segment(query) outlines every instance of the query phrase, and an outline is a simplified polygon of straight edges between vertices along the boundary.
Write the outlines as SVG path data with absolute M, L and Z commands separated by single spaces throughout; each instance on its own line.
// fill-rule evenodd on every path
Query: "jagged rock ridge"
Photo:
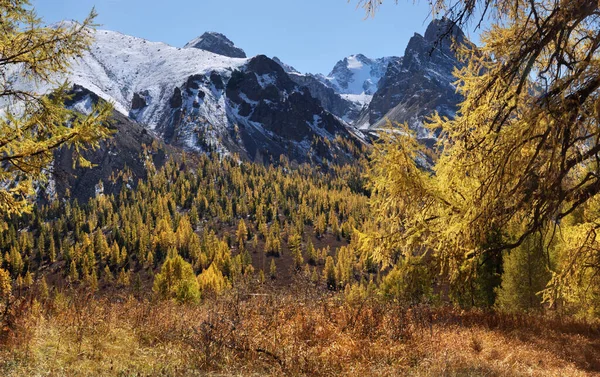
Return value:
M 113 102 L 117 111 L 143 126 L 168 143 L 194 151 L 213 151 L 223 154 L 235 153 L 250 159 L 262 156 L 277 157 L 280 152 L 300 161 L 313 159 L 317 155 L 326 159 L 328 153 L 324 148 L 315 148 L 314 140 L 320 138 L 332 140 L 337 135 L 349 136 L 357 132 L 348 125 L 354 124 L 369 129 L 378 128 L 386 118 L 397 121 L 408 121 L 417 128 L 423 117 L 436 110 L 451 116 L 459 100 L 452 85 L 451 73 L 457 62 L 448 42 L 442 42 L 437 50 L 432 50 L 447 21 L 435 20 L 423 35 L 415 34 L 407 47 L 403 58 L 392 57 L 371 59 L 359 54 L 348 57 L 337 63 L 329 76 L 303 74 L 279 60 L 260 55 L 251 59 L 226 56 L 241 55 L 214 48 L 212 53 L 206 47 L 235 47 L 229 39 L 217 33 L 206 33 L 182 49 L 105 30 L 93 31 L 94 41 L 89 52 L 73 63 L 68 79 L 104 99 Z M 461 40 L 465 36 L 457 29 L 454 33 Z M 206 42 L 214 36 L 216 43 Z
M 457 27 L 452 25 L 446 18 L 430 22 L 424 36 L 416 33 L 410 40 L 400 64 L 390 64 L 384 76 L 379 83 L 379 87 L 368 107 L 363 112 L 356 123 L 357 127 L 364 129 L 376 129 L 382 127 L 388 120 L 401 123 L 408 122 L 409 126 L 418 131 L 419 137 L 433 137 L 422 127 L 423 119 L 436 111 L 444 116 L 453 117 L 462 98 L 456 91 L 456 87 L 452 83 L 456 80 L 452 74 L 455 67 L 461 67 L 453 45 L 453 39 L 458 43 L 469 43 L 463 32 Z

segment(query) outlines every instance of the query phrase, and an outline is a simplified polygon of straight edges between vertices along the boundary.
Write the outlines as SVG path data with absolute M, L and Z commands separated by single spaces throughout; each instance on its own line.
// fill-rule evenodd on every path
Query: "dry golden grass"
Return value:
M 106 299 L 83 297 L 68 299 L 63 296 L 46 303 L 28 305 L 17 319 L 0 352 L 0 376 L 134 376 L 242 375 L 391 376 L 586 376 L 600 374 L 600 334 L 595 326 L 533 316 L 519 316 L 416 307 L 410 309 L 371 300 L 349 304 L 340 297 L 307 291 L 257 295 L 233 293 L 221 298 L 208 300 L 200 306 L 182 306 L 172 303 L 133 299 Z

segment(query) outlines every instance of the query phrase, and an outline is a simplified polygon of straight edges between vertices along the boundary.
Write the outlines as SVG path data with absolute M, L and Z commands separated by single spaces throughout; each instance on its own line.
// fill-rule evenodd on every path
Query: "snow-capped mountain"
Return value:
M 319 160 L 340 154 L 324 145 L 339 135 L 351 138 L 357 133 L 356 126 L 366 129 L 378 128 L 388 118 L 393 121 L 408 121 L 416 128 L 420 127 L 423 117 L 436 110 L 445 115 L 452 116 L 460 99 L 455 92 L 451 72 L 458 63 L 447 40 L 433 48 L 447 25 L 443 19 L 431 22 L 424 36 L 415 34 L 407 47 L 403 58 L 392 57 L 371 59 L 359 54 L 340 60 L 328 76 L 301 73 L 276 58 L 271 59 L 263 55 L 247 58 L 230 57 L 246 55 L 226 37 L 217 33 L 206 33 L 180 48 L 104 30 L 92 31 L 94 40 L 90 50 L 74 62 L 67 77 L 56 77 L 57 81 L 67 78 L 74 84 L 115 105 L 117 111 L 171 145 L 194 151 L 215 151 L 222 154 L 236 153 L 243 158 L 277 159 L 281 153 L 299 161 Z M 90 111 L 90 97 L 81 96 L 82 101 L 71 105 L 83 111 Z M 455 36 L 464 40 L 464 34 L 456 29 Z M 23 81 L 21 85 L 30 86 L 35 84 Z
M 334 152 L 315 146 L 319 139 L 333 140 L 337 134 L 352 137 L 342 122 L 323 108 L 318 100 L 314 99 L 307 89 L 295 83 L 276 62 L 262 55 L 251 58 L 235 58 L 207 51 L 209 47 L 216 51 L 218 43 L 205 44 L 208 34 L 189 43 L 185 49 L 109 31 L 92 31 L 94 40 L 90 50 L 81 58 L 74 61 L 67 77 L 72 83 L 87 89 L 104 100 L 113 102 L 117 111 L 147 128 L 170 144 L 194 151 L 215 151 L 223 154 L 236 153 L 245 158 L 278 158 L 281 153 L 299 161 L 324 158 Z M 225 36 L 217 38 L 222 45 L 229 46 Z M 89 107 L 89 102 L 72 106 Z
M 460 43 L 470 43 L 461 30 L 444 19 L 438 19 L 431 22 L 423 35 L 416 33 L 410 40 L 402 57 L 389 57 L 370 59 L 361 54 L 350 56 L 339 61 L 329 75 L 315 74 L 303 74 L 290 67 L 286 69 L 292 79 L 300 85 L 307 87 L 315 98 L 319 99 L 325 109 L 354 127 L 365 130 L 382 128 L 389 120 L 393 122 L 408 122 L 410 126 L 419 131 L 419 137 L 426 138 L 432 136 L 422 126 L 424 118 L 437 111 L 442 115 L 450 117 L 454 116 L 458 103 L 463 99 L 455 92 L 453 69 L 461 65 L 452 46 L 453 39 Z
M 452 45 L 452 39 L 459 43 L 470 43 L 462 31 L 445 19 L 431 21 L 423 37 L 417 33 L 411 38 L 401 61 L 397 64 L 390 64 L 385 74 L 379 83 L 379 87 L 369 105 L 362 113 L 354 126 L 363 129 L 376 129 L 384 126 L 387 120 L 402 123 L 407 122 L 409 126 L 418 131 L 419 137 L 425 138 L 435 136 L 430 134 L 422 127 L 423 119 L 436 111 L 444 116 L 451 117 L 455 115 L 458 104 L 462 99 L 452 82 L 457 81 L 452 74 L 454 68 L 462 66 Z
M 452 116 L 460 99 L 453 85 L 452 70 L 459 64 L 447 40 L 439 44 L 439 37 L 450 27 L 443 19 L 431 22 L 424 36 L 417 34 L 410 40 L 403 58 L 394 57 L 371 59 L 358 54 L 341 60 L 328 76 L 302 73 L 278 59 L 260 55 L 249 58 L 225 36 L 217 33 L 206 33 L 180 48 L 105 30 L 92 31 L 93 43 L 89 51 L 73 61 L 68 75 L 54 77 L 56 83 L 68 79 L 74 86 L 75 97 L 67 105 L 82 112 L 88 112 L 99 98 L 112 102 L 115 107 L 115 123 L 120 135 L 90 156 L 98 168 L 74 173 L 78 178 L 58 179 L 53 183 L 57 192 L 69 188 L 84 196 L 94 195 L 97 181 L 106 179 L 126 166 L 137 176 L 143 172 L 142 145 L 158 139 L 163 152 L 157 153 L 158 162 L 164 161 L 165 151 L 183 150 L 238 155 L 244 159 L 266 161 L 278 160 L 280 155 L 286 155 L 290 160 L 319 162 L 328 159 L 351 161 L 353 157 L 333 140 L 340 135 L 357 143 L 364 142 L 364 134 L 356 128 L 378 129 L 388 117 L 391 121 L 407 121 L 415 128 L 422 131 L 422 119 L 436 110 L 444 115 Z M 17 88 L 47 91 L 49 86 L 28 81 L 17 71 L 5 72 Z M 67 177 L 71 175 L 69 151 L 63 151 L 57 156 L 55 170 Z M 452 33 L 460 40 L 466 40 L 461 31 L 456 29 Z M 431 137 L 420 131 L 420 137 Z
M 106 100 L 112 101 L 115 105 L 115 109 L 151 129 L 161 129 L 164 114 L 170 107 L 170 101 L 176 88 L 184 83 L 191 75 L 230 75 L 232 71 L 243 67 L 248 60 L 227 57 L 196 48 L 176 48 L 160 42 L 153 42 L 107 30 L 94 31 L 94 41 L 89 51 L 82 58 L 74 60 L 67 78 L 73 83 L 88 89 Z M 215 119 L 216 123 L 222 119 Z
M 339 61 L 328 76 L 321 74 L 301 73 L 294 68 L 282 62 L 277 58 L 273 58 L 289 75 L 291 79 L 300 85 L 308 88 L 312 96 L 319 100 L 325 109 L 349 124 L 353 124 L 359 116 L 364 107 L 368 105 L 377 89 L 379 81 L 384 75 L 389 64 L 396 64 L 402 59 L 395 57 L 387 57 L 376 59 L 371 59 L 361 54 L 347 57 Z
M 357 96 L 348 98 L 358 98 L 358 96 L 372 96 L 377 90 L 379 81 L 384 75 L 390 62 L 396 62 L 401 58 L 395 57 L 387 57 L 376 59 L 371 59 L 361 54 L 349 56 L 338 62 L 328 76 L 320 76 L 321 80 L 332 87 L 339 93 L 344 95 Z

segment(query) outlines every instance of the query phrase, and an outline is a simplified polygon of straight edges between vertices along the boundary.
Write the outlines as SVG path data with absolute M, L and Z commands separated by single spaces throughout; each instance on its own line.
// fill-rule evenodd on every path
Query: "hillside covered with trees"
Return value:
M 93 26 L 94 13 L 80 25 L 44 27 L 26 0 L 0 2 L 0 70 L 18 69 L 35 79 L 57 85 L 50 95 L 10 87 L 13 81 L 1 75 L 5 110 L 0 122 L 0 374 L 8 376 L 41 375 L 249 375 L 582 376 L 600 373 L 600 246 L 597 239 L 600 183 L 600 11 L 596 0 L 522 2 L 507 0 L 436 2 L 433 9 L 446 15 L 451 28 L 489 15 L 494 23 L 481 35 L 482 45 L 455 46 L 465 65 L 455 70 L 456 88 L 464 100 L 452 119 L 433 114 L 425 125 L 437 136 L 435 145 L 423 143 L 407 125 L 392 124 L 370 140 L 351 134 L 313 141 L 332 158 L 299 164 L 283 155 L 277 160 L 252 161 L 226 153 L 189 153 L 165 144 L 138 126 L 126 136 L 129 143 L 138 133 L 151 142 L 134 145 L 136 168 L 115 169 L 94 186 L 95 196 L 81 202 L 79 192 L 48 195 L 56 160 L 71 162 L 71 182 L 86 169 L 94 169 L 94 151 L 106 149 L 128 123 L 116 127 L 112 105 L 98 98 L 87 114 L 67 106 L 75 95 L 68 83 L 52 83 L 54 73 L 68 70 L 70 59 L 85 51 L 91 41 L 84 28 Z M 382 1 L 361 1 L 367 13 L 376 13 Z

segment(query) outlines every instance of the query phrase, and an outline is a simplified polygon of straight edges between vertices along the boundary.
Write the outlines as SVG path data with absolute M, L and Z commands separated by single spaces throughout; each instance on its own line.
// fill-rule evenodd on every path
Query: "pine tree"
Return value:
M 209 293 L 218 294 L 230 286 L 227 280 L 220 270 L 219 270 L 213 262 L 209 268 L 205 270 L 199 275 L 197 279 L 199 284 L 200 291 L 203 295 Z
M 314 284 L 318 284 L 320 279 L 320 277 L 318 271 L 316 267 L 312 267 L 311 270 L 311 274 L 310 279 Z
M 252 258 L 248 251 L 246 249 L 241 255 L 240 253 L 241 258 L 242 272 L 243 274 L 247 274 L 248 272 L 252 271 Z
M 75 260 L 72 260 L 70 264 L 68 274 L 68 278 L 70 282 L 75 282 L 79 280 L 79 274 L 77 268 L 77 264 L 76 266 Z
M 117 285 L 118 285 L 122 287 L 128 287 L 130 284 L 130 276 L 129 271 L 126 271 L 123 267 L 119 272 L 117 280 Z
M 9 260 L 10 268 L 11 266 L 11 271 L 13 275 L 18 275 L 22 272 L 24 265 L 24 263 L 21 254 L 17 249 L 16 247 L 12 247 L 10 253 L 10 254 L 7 259 L 6 257 L 5 259 Z
M 309 239 L 307 243 L 306 252 L 308 263 L 314 266 L 318 263 L 317 262 L 318 258 L 317 253 L 312 242 L 309 237 Z
M 325 280 L 326 284 L 329 289 L 334 290 L 337 288 L 336 274 L 335 270 L 335 266 L 333 258 L 331 256 L 327 256 L 323 272 L 323 279 Z
M 133 284 L 133 292 L 137 295 L 141 295 L 142 283 L 141 277 L 139 272 L 135 274 L 135 276 Z
M 299 271 L 304 263 L 304 260 L 302 255 L 301 240 L 300 236 L 294 232 L 289 236 L 288 242 L 288 246 L 290 250 L 293 259 L 294 265 L 294 270 Z
M 329 217 L 328 222 L 331 227 L 332 231 L 332 234 L 336 236 L 339 240 L 341 233 L 340 235 L 340 230 L 338 218 L 336 214 L 332 208 L 329 213 Z
M 18 275 L 16 279 L 15 280 L 15 286 L 17 287 L 19 297 L 22 293 L 22 289 L 24 285 L 23 275 Z
M 105 260 L 109 254 L 110 253 L 110 249 L 108 245 L 108 243 L 104 234 L 102 231 L 99 231 L 95 233 L 94 238 L 94 244 L 95 252 L 97 253 L 101 260 Z
M 354 256 L 353 251 L 351 248 L 343 246 L 337 250 L 337 262 L 335 266 L 335 273 L 337 284 L 342 287 L 344 287 L 354 281 Z
M 248 237 L 248 231 L 245 223 L 243 219 L 240 219 L 237 229 L 236 234 L 237 245 L 240 250 L 244 250 L 245 248 L 245 242 L 247 241 Z
M 106 265 L 103 272 L 104 279 L 106 283 L 112 283 L 114 279 L 114 277 L 108 265 Z
M 175 298 L 179 303 L 198 302 L 200 298 L 199 284 L 194 273 L 192 266 L 172 249 L 164 262 L 159 273 L 155 277 L 153 287 L 153 291 L 164 298 Z
M 255 234 L 254 235 L 252 238 L 252 242 L 253 252 L 256 253 L 258 252 L 258 247 L 259 245 L 258 240 L 258 236 L 259 235 Z
M 45 276 L 42 276 L 42 277 L 39 283 L 38 294 L 39 298 L 42 300 L 47 300 L 49 297 L 49 289 L 46 280 Z
M 112 245 L 110 250 L 111 260 L 111 265 L 115 267 L 117 267 L 121 265 L 121 250 L 117 242 L 115 240 Z
M 551 277 L 550 266 L 548 266 L 544 243 L 542 238 L 537 234 L 529 237 L 521 246 L 506 253 L 504 258 L 502 280 L 501 286 L 498 290 L 497 300 L 496 305 L 505 311 L 534 310 L 541 308 L 542 298 L 539 294 L 546 286 Z
M 31 272 L 29 271 L 27 271 L 24 276 L 23 281 L 24 286 L 28 288 L 32 287 L 33 285 L 33 276 Z
M 12 296 L 12 280 L 10 274 L 7 270 L 0 268 L 0 302 L 5 305 L 9 305 L 8 304 Z
M 276 279 L 276 274 L 277 270 L 276 266 L 275 261 L 274 259 L 271 259 L 269 270 L 269 274 L 271 279 Z
M 189 213 L 190 221 L 191 224 L 194 228 L 198 226 L 199 222 L 199 216 L 198 211 L 196 206 L 192 206 Z
M 54 238 L 52 235 L 50 238 L 50 241 L 48 249 L 48 256 L 51 263 L 55 263 L 57 258 L 56 248 Z
M 87 278 L 87 282 L 91 291 L 91 292 L 95 292 L 98 290 L 99 286 L 97 273 L 95 268 L 94 268 Z
M 46 248 L 46 232 L 43 227 L 42 230 L 41 230 L 37 241 L 38 245 L 37 246 L 38 250 L 37 261 L 40 266 L 41 266 L 47 253 Z
M 327 223 L 326 218 L 324 214 L 320 214 L 317 218 L 316 220 L 315 227 L 315 232 L 317 236 L 317 237 L 321 238 L 325 233 L 327 229 Z

